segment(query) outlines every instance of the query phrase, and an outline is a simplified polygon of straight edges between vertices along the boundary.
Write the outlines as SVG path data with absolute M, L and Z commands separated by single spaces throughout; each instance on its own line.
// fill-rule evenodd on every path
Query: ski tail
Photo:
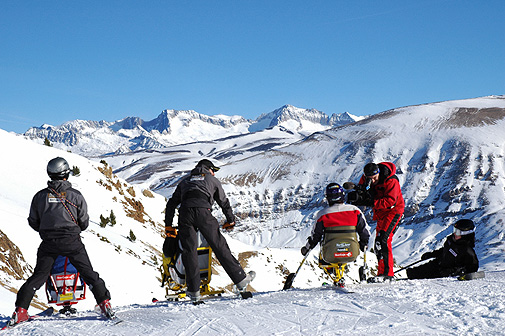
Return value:
M 0 330 L 6 330 L 16 326 L 22 323 L 23 323 L 34 320 L 38 318 L 50 316 L 54 313 L 54 309 L 53 307 L 49 307 L 49 308 L 37 314 L 33 315 L 30 316 L 28 320 L 17 323 L 15 323 L 11 318 Z
M 286 290 L 291 288 L 295 277 L 296 275 L 296 273 L 290 273 L 286 279 L 285 284 L 284 282 L 283 290 Z

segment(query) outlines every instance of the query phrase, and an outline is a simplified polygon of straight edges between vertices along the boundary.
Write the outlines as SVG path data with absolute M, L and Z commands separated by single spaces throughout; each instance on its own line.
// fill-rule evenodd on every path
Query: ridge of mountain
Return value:
M 505 96 L 491 96 L 478 98 L 434 103 L 396 108 L 373 115 L 363 120 L 321 131 L 295 139 L 278 127 L 262 132 L 263 142 L 257 151 L 253 144 L 259 144 L 256 133 L 206 142 L 174 146 L 158 150 L 111 156 L 105 158 L 120 176 L 133 184 L 144 183 L 168 198 L 180 179 L 202 158 L 208 158 L 222 168 L 217 175 L 223 183 L 240 223 L 232 235 L 247 244 L 271 247 L 287 246 L 291 247 L 302 246 L 311 229 L 315 213 L 325 205 L 324 188 L 330 182 L 358 181 L 365 163 L 388 161 L 395 163 L 406 203 L 405 218 L 394 241 L 394 246 L 400 260 L 407 260 L 436 247 L 451 230 L 451 224 L 459 218 L 468 217 L 478 223 L 478 252 L 483 256 L 483 262 L 493 267 L 505 262 L 503 241 L 505 217 L 505 131 Z M 264 137 L 275 130 L 279 138 L 265 142 Z M 373 230 L 373 223 L 368 210 L 366 214 Z M 440 241 L 430 239 L 434 234 Z M 272 143 L 283 144 L 268 147 Z
M 276 110 L 263 115 L 254 121 L 238 116 L 228 116 L 222 115 L 208 116 L 192 110 L 164 110 L 154 119 L 145 121 L 137 117 L 128 117 L 114 122 L 81 120 L 75 120 L 67 122 L 59 126 L 44 125 L 30 128 L 24 135 L 32 139 L 42 141 L 47 138 L 56 147 L 91 157 L 107 154 L 127 152 L 146 149 L 160 148 L 199 141 L 207 141 L 225 137 L 255 132 L 278 126 L 300 134 L 305 135 L 331 127 L 353 122 L 360 119 L 347 113 L 338 115 L 334 114 L 330 117 L 323 113 L 314 109 L 302 109 L 290 105 L 286 105 Z

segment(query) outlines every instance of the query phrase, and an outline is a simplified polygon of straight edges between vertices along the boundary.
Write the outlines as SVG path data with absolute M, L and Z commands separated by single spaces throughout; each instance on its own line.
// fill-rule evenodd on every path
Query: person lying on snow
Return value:
M 407 277 L 410 279 L 422 279 L 446 277 L 462 275 L 468 273 L 476 272 L 479 266 L 479 262 L 476 254 L 474 250 L 475 242 L 475 226 L 473 221 L 468 219 L 461 219 L 454 224 L 454 232 L 447 237 L 443 247 L 434 251 L 425 253 L 421 256 L 421 260 L 426 260 L 432 258 L 436 258 L 420 266 L 413 268 L 407 269 Z

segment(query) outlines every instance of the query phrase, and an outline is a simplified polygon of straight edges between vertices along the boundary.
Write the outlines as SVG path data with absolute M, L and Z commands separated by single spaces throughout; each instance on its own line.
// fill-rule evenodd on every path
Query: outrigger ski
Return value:
M 104 317 L 106 318 L 106 322 L 107 324 L 116 325 L 123 322 L 124 321 L 116 316 L 115 316 L 111 318 Z
M 11 323 L 11 320 L 8 321 L 0 330 L 6 330 L 14 327 L 20 324 L 22 324 L 26 322 L 32 321 L 42 317 L 47 317 L 53 315 L 54 311 L 54 309 L 53 307 L 49 307 L 49 308 L 37 314 L 33 315 L 31 315 L 29 319 L 25 321 L 13 324 L 9 324 Z
M 200 300 L 195 302 L 192 302 L 193 305 L 199 305 L 205 303 L 205 301 L 216 300 L 227 300 L 239 298 L 244 300 L 247 299 L 252 298 L 253 296 L 252 292 L 248 291 L 241 291 L 243 292 L 236 293 L 232 296 L 224 296 L 218 295 L 220 296 L 209 296 L 200 298 Z
M 195 306 L 203 303 L 206 301 L 217 300 L 227 300 L 240 298 L 241 299 L 248 299 L 253 297 L 252 292 L 248 291 L 243 291 L 241 292 L 233 292 L 233 295 L 224 295 L 220 292 L 216 294 L 208 295 L 204 295 L 198 300 L 200 301 L 192 302 Z M 168 300 L 158 300 L 155 298 L 151 299 L 153 303 L 176 302 L 190 302 L 186 298 L 186 292 L 182 292 L 176 294 L 170 295 L 165 298 Z
M 459 276 L 457 279 L 461 281 L 478 279 L 485 278 L 485 274 L 484 271 L 478 271 L 476 272 L 469 273 Z

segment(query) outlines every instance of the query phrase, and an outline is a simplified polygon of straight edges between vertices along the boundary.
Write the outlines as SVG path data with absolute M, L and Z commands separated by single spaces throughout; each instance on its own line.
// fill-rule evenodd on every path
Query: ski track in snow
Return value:
M 194 306 L 187 301 L 171 302 L 162 301 L 154 304 L 134 305 L 116 307 L 117 315 L 125 322 L 115 325 L 101 319 L 93 312 L 80 312 L 77 316 L 69 318 L 54 316 L 27 323 L 6 331 L 4 335 L 204 335 L 361 335 L 365 334 L 384 335 L 502 335 L 505 328 L 505 271 L 487 272 L 485 279 L 469 281 L 458 281 L 452 278 L 425 280 L 399 281 L 388 284 L 364 284 L 348 285 L 353 293 L 344 293 L 329 287 L 257 293 L 251 300 L 234 299 L 208 300 L 205 304 Z M 8 317 L 3 317 L 2 321 L 7 321 Z

